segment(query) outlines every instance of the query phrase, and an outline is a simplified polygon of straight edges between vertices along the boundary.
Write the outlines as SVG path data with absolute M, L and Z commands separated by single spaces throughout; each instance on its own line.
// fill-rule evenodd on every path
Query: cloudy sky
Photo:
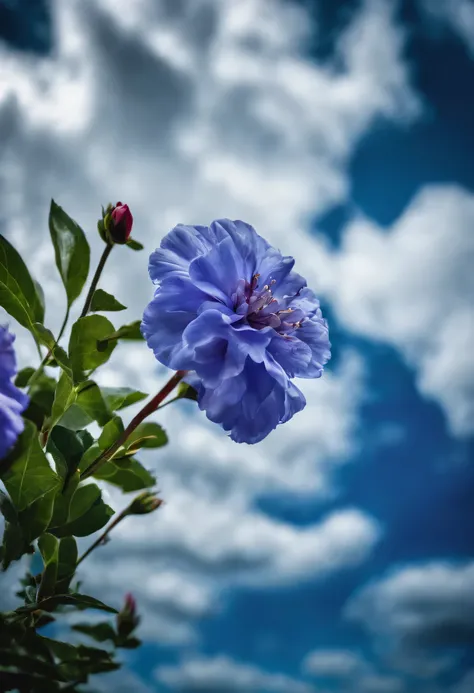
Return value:
M 474 96 L 474 3 L 463 0 L 0 0 L 0 229 L 28 259 L 48 298 L 47 325 L 56 330 L 64 312 L 64 299 L 55 274 L 47 229 L 47 210 L 52 196 L 88 231 L 96 258 L 101 246 L 94 230 L 101 203 L 127 201 L 135 215 L 135 235 L 151 252 L 176 222 L 205 224 L 220 216 L 245 219 L 284 253 L 295 256 L 298 270 L 319 294 L 330 325 L 334 357 L 322 380 L 302 383 L 308 407 L 254 448 L 233 443 L 189 403 L 165 409 L 160 419 L 170 434 L 170 446 L 143 461 L 157 472 L 165 507 L 151 516 L 122 524 L 109 545 L 95 552 L 81 573 L 93 593 L 119 604 L 126 590 L 135 593 L 143 615 L 141 635 L 146 644 L 128 658 L 125 672 L 100 682 L 103 692 L 168 693 L 471 693 L 474 689 L 474 473 L 472 465 L 474 430 L 473 300 L 474 296 Z M 123 320 L 139 318 L 152 290 L 147 277 L 147 254 L 115 249 L 102 285 L 130 307 Z M 107 385 L 135 385 L 153 394 L 167 377 L 143 344 L 117 349 L 100 382 Z M 30 336 L 18 329 L 19 360 L 24 366 L 34 358 Z M 112 492 L 110 502 L 119 509 L 124 500 Z

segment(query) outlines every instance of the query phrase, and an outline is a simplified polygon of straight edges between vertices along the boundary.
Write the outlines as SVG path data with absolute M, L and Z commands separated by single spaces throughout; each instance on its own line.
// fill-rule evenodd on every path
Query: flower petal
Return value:
M 193 283 L 204 292 L 216 298 L 229 307 L 232 307 L 231 297 L 244 272 L 244 263 L 236 248 L 232 238 L 227 237 L 211 249 L 206 255 L 202 255 L 193 260 L 189 267 L 189 275 Z

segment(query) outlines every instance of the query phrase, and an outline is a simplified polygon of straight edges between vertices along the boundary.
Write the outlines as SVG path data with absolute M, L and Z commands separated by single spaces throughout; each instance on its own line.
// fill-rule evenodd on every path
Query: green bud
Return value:
M 155 496 L 152 492 L 146 491 L 137 496 L 128 507 L 127 511 L 127 515 L 134 515 L 147 514 L 152 512 L 159 508 L 163 503 L 163 501 Z

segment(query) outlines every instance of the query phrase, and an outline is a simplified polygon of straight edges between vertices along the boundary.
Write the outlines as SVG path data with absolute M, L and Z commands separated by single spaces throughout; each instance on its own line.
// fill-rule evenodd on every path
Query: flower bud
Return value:
M 127 515 L 130 515 L 151 513 L 157 509 L 162 505 L 163 501 L 150 492 L 146 491 L 137 496 L 128 507 Z
M 128 205 L 117 202 L 116 206 L 110 211 L 109 233 L 114 243 L 121 244 L 125 244 L 129 240 L 133 224 L 133 218 Z
M 136 612 L 136 602 L 133 596 L 129 592 L 125 598 L 124 604 L 117 616 L 117 629 L 119 636 L 126 637 L 131 634 L 138 624 L 140 620 Z

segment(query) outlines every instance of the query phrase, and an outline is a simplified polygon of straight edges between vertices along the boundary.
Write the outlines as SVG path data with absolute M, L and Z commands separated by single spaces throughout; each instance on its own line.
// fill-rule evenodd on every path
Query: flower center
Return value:
M 290 332 L 300 327 L 303 316 L 301 311 L 288 308 L 281 307 L 279 301 L 272 295 L 272 287 L 276 284 L 276 280 L 272 279 L 259 290 L 258 286 L 260 275 L 255 273 L 251 282 L 243 280 L 239 281 L 239 286 L 234 296 L 234 303 L 236 312 L 241 314 L 253 328 L 260 329 L 267 327 L 272 327 L 281 334 L 285 336 Z M 298 319 L 293 322 L 288 321 L 289 316 L 294 313 Z

